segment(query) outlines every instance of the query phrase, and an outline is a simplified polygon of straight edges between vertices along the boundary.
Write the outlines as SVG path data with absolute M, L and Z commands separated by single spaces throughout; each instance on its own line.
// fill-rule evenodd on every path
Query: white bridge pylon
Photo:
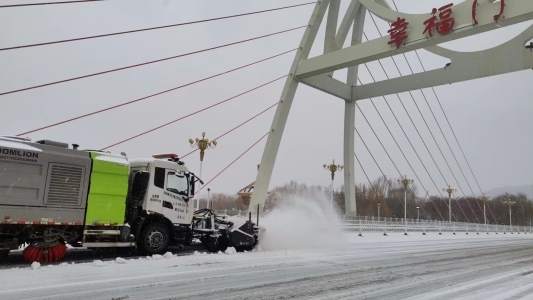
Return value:
M 256 212 L 259 204 L 260 210 L 264 205 L 276 157 L 293 100 L 299 83 L 302 83 L 339 98 L 345 101 L 344 138 L 344 160 L 345 214 L 356 215 L 354 146 L 355 102 L 359 100 L 492 76 L 529 69 L 533 69 L 533 52 L 526 47 L 526 42 L 533 38 L 533 25 L 512 40 L 491 49 L 468 53 L 449 50 L 438 46 L 443 43 L 531 20 L 533 16 L 533 0 L 466 0 L 455 6 L 446 6 L 426 14 L 408 14 L 392 10 L 385 0 L 352 0 L 337 30 L 339 18 L 340 0 L 320 0 L 316 4 L 291 67 L 275 114 L 264 150 L 249 208 L 249 212 Z M 357 85 L 358 65 L 416 50 L 423 49 L 440 56 L 448 58 L 452 62 L 446 68 L 434 70 L 368 84 Z M 365 16 L 367 11 L 391 24 L 390 35 L 363 43 L 362 39 Z M 308 58 L 311 49 L 325 15 L 328 11 L 325 33 L 324 54 L 313 58 Z M 333 71 L 348 68 L 346 83 L 333 78 Z M 342 48 L 352 27 L 351 47 Z

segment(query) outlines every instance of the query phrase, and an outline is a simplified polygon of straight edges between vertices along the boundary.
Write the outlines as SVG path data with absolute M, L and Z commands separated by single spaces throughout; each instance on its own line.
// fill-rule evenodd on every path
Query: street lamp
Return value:
M 419 215 L 419 208 L 421 207 L 418 206 L 416 207 L 417 211 L 417 216 L 418 222 L 420 218 Z
M 487 234 L 488 234 L 488 227 L 486 215 L 486 205 L 487 201 L 490 197 L 487 196 L 483 193 L 481 197 L 480 197 L 483 202 L 483 206 L 484 218 L 485 225 Z
M 442 190 L 448 193 L 449 197 L 449 222 L 451 225 L 451 214 L 452 216 L 451 207 L 451 194 L 458 190 L 454 189 L 452 189 L 450 185 L 448 185 L 448 188 Z
M 331 186 L 331 194 L 330 207 L 332 213 L 333 211 L 333 198 L 334 192 L 333 188 L 334 178 L 335 172 L 343 169 L 345 167 L 342 165 L 335 165 L 335 161 L 333 159 L 333 163 L 329 165 L 325 164 L 323 165 L 324 169 L 330 172 L 331 172 L 331 177 L 332 181 Z
M 216 148 L 217 144 L 217 140 L 209 141 L 209 139 L 205 139 L 205 132 L 202 132 L 202 139 L 196 138 L 195 140 L 191 139 L 189 139 L 189 143 L 191 144 L 191 147 L 195 148 L 197 147 L 200 151 L 200 167 L 199 176 L 201 179 L 202 170 L 202 166 L 205 153 L 205 150 L 211 148 Z M 197 211 L 199 208 L 199 200 L 197 203 Z
M 377 204 L 378 210 L 378 223 L 380 220 L 380 203 Z
M 509 207 L 509 219 L 511 231 L 511 233 L 513 233 L 512 224 L 512 206 L 517 202 L 512 202 L 510 199 L 506 202 Z
M 406 175 L 400 180 L 397 181 L 402 184 L 404 188 L 404 218 L 405 222 L 404 231 L 404 235 L 407 235 L 407 218 L 406 214 L 407 208 L 406 200 L 407 196 L 407 190 L 410 184 L 414 182 L 415 181 L 411 179 L 407 179 Z
M 208 188 L 207 191 L 208 193 L 207 204 L 206 208 L 209 209 L 210 197 L 210 188 Z

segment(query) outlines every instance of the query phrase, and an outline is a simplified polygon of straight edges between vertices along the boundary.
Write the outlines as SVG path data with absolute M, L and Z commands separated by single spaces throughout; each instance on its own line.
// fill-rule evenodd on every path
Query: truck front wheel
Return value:
M 139 241 L 139 248 L 142 254 L 149 255 L 158 254 L 162 254 L 167 250 L 169 242 L 169 232 L 168 227 L 161 223 L 151 223 L 144 228 L 140 236 Z

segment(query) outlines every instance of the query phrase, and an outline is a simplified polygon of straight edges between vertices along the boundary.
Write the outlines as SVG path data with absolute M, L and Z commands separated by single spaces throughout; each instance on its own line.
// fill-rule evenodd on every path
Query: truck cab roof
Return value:
M 173 161 L 169 161 L 168 159 L 148 158 L 136 158 L 134 159 L 130 159 L 129 161 L 130 165 L 132 168 L 139 167 L 145 167 L 149 165 L 153 165 L 154 167 L 158 167 L 168 169 L 173 169 L 184 172 L 189 172 L 188 168 L 183 164 L 178 164 L 177 162 Z

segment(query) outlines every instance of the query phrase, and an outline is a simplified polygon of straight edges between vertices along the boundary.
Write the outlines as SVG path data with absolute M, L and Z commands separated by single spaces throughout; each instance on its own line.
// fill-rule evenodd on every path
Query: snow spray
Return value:
M 266 229 L 260 236 L 259 247 L 264 250 L 280 250 L 303 249 L 330 248 L 337 246 L 341 241 L 341 220 L 337 213 L 331 212 L 329 196 L 322 191 L 316 191 L 315 193 L 303 195 L 299 194 L 284 194 L 278 206 L 260 219 L 260 226 Z

